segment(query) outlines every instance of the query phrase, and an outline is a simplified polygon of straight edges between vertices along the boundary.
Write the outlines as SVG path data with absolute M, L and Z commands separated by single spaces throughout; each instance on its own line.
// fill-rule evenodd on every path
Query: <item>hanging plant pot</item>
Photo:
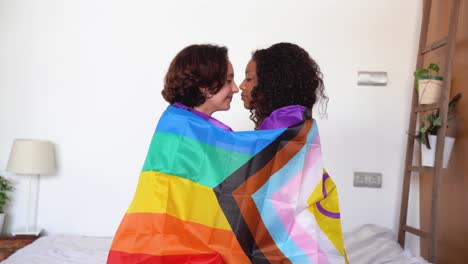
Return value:
M 438 103 L 441 95 L 442 87 L 442 82 L 443 78 L 440 76 L 422 76 L 424 77 L 419 77 L 418 82 L 419 105 L 428 104 Z
M 429 141 L 431 148 L 432 149 L 428 149 L 425 145 L 421 145 L 422 165 L 425 166 L 430 167 L 434 167 L 435 163 L 436 149 L 437 136 L 433 135 L 429 135 Z M 443 168 L 447 168 L 455 141 L 455 138 L 451 137 L 445 137 L 445 140 L 443 154 Z

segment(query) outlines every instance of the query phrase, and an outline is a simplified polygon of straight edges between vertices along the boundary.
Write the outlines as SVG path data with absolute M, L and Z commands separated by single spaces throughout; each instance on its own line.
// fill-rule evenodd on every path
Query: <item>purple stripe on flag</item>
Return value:
M 322 190 L 324 198 L 324 200 L 327 196 L 326 187 L 325 189 L 325 184 L 326 178 L 327 180 L 330 176 L 329 177 L 328 173 L 326 173 L 322 175 Z
M 330 212 L 325 209 L 321 206 L 320 202 L 317 202 L 316 205 L 319 211 L 324 215 L 328 217 L 336 219 L 340 219 L 340 213 L 336 213 Z
M 321 206 L 320 202 L 317 202 L 316 205 L 319 211 L 324 215 L 328 217 L 336 219 L 340 219 L 340 213 L 335 213 L 327 211 L 326 209 Z M 326 173 L 322 175 L 322 191 L 324 198 L 324 200 L 327 196 L 328 195 L 325 187 L 325 181 L 330 177 L 328 173 Z
M 179 108 L 187 110 L 202 118 L 206 120 L 215 126 L 226 131 L 232 132 L 233 130 L 229 127 L 220 121 L 216 119 L 205 113 L 195 110 L 184 105 L 180 103 L 177 102 L 172 105 Z

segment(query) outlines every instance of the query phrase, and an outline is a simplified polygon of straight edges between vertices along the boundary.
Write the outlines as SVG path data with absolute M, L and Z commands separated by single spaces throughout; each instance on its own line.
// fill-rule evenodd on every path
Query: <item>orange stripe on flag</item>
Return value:
M 135 253 L 159 256 L 180 255 L 191 255 L 217 253 L 221 255 L 226 263 L 250 263 L 249 258 L 245 255 L 232 231 L 214 228 L 196 223 L 181 220 L 175 217 L 166 214 L 148 213 L 127 213 L 123 219 L 114 238 L 111 250 L 133 254 Z

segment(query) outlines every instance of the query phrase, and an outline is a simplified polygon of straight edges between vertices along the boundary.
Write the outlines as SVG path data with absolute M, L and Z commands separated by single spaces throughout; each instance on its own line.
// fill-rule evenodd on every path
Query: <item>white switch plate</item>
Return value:
M 387 72 L 367 71 L 358 71 L 358 85 L 363 85 L 380 86 L 386 86 L 388 81 Z
M 354 172 L 354 186 L 357 187 L 382 188 L 382 173 L 366 172 Z

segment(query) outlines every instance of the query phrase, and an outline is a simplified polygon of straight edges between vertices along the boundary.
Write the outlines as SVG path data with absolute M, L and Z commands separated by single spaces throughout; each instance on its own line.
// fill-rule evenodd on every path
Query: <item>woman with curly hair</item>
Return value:
M 165 78 L 164 88 L 162 91 L 162 95 L 167 102 L 174 106 L 188 110 L 194 113 L 217 126 L 230 131 L 230 128 L 210 116 L 217 111 L 224 111 L 229 110 L 233 95 L 239 91 L 234 79 L 234 73 L 232 65 L 229 60 L 227 48 L 214 45 L 204 44 L 202 45 L 192 45 L 185 48 L 178 53 L 171 63 Z
M 251 111 L 251 119 L 254 121 L 256 129 L 270 129 L 289 126 L 301 121 L 304 112 L 309 112 L 317 101 L 322 100 L 325 106 L 329 98 L 325 95 L 322 78 L 322 74 L 318 65 L 309 55 L 306 51 L 297 45 L 289 43 L 278 43 L 266 49 L 261 49 L 254 52 L 251 59 L 247 65 L 244 80 L 240 86 L 244 103 L 244 107 Z
M 297 45 L 289 43 L 277 43 L 268 48 L 255 51 L 246 67 L 245 78 L 239 87 L 242 91 L 242 99 L 245 107 L 251 111 L 251 119 L 255 122 L 255 130 L 284 131 L 283 134 L 295 131 L 305 131 L 302 135 L 298 132 L 289 148 L 281 146 L 277 147 L 278 158 L 273 163 L 284 159 L 285 155 L 280 153 L 296 152 L 295 156 L 290 157 L 287 164 L 273 171 L 264 189 L 269 190 L 279 185 L 286 186 L 282 195 L 291 199 L 293 206 L 286 209 L 279 206 L 289 199 L 278 196 L 279 191 L 273 191 L 264 197 L 275 197 L 271 203 L 278 206 L 277 218 L 271 217 L 269 222 L 265 224 L 277 245 L 282 245 L 279 249 L 287 255 L 289 248 L 285 245 L 290 241 L 296 241 L 297 250 L 302 250 L 304 262 L 308 258 L 318 263 L 347 263 L 342 231 L 337 189 L 333 181 L 325 169 L 322 159 L 320 139 L 316 122 L 312 118 L 311 111 L 316 102 L 322 100 L 326 110 L 328 98 L 325 94 L 321 71 L 317 64 L 306 51 Z M 290 235 L 287 241 L 282 239 L 286 234 L 277 234 L 277 227 L 283 223 L 287 223 L 286 233 Z M 272 211 L 265 206 L 258 211 Z

